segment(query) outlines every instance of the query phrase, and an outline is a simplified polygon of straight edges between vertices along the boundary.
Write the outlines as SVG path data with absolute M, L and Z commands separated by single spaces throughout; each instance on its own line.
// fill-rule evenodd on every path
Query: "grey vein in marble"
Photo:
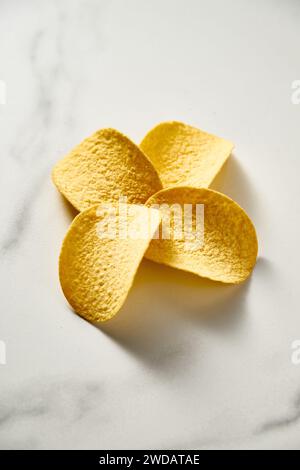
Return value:
M 22 388 L 10 396 L 6 396 L 2 394 L 0 408 L 0 428 L 15 420 L 30 419 L 47 415 L 59 414 L 62 410 L 68 421 L 75 421 L 80 419 L 93 408 L 93 399 L 99 400 L 103 392 L 103 388 L 101 384 L 94 382 L 64 381 L 66 382 L 51 383 L 45 386 L 36 384 Z M 64 402 L 68 403 L 68 409 L 64 408 Z
M 1 241 L 0 239 L 0 252 L 3 256 L 12 250 L 17 247 L 25 232 L 26 228 L 30 222 L 30 215 L 32 207 L 38 196 L 41 187 L 43 183 L 45 178 L 48 178 L 50 172 L 47 164 L 47 169 L 42 171 L 37 178 L 32 180 L 32 187 L 27 191 L 25 197 L 24 195 L 25 200 L 21 200 L 20 206 L 14 209 L 14 215 L 10 223 L 7 231 L 5 235 Z
M 286 427 L 294 425 L 298 423 L 300 419 L 300 391 L 296 397 L 293 404 L 292 409 L 287 415 L 277 418 L 271 419 L 262 424 L 259 428 L 256 433 L 259 434 L 263 433 L 267 431 L 272 431 L 278 429 L 286 428 Z

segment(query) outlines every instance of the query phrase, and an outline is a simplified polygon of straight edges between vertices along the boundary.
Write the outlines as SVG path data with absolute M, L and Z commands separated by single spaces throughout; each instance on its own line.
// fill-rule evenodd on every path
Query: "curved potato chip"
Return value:
M 64 239 L 60 255 L 59 266 L 59 274 L 61 286 L 65 296 L 70 304 L 78 314 L 90 321 L 102 322 L 108 320 L 114 316 L 123 305 L 134 279 L 135 274 L 147 248 L 152 235 L 160 224 L 159 212 L 149 209 L 145 206 L 133 205 L 123 205 L 112 204 L 102 205 L 90 208 L 78 214 L 72 223 Z M 124 206 L 127 212 L 124 213 Z
M 188 187 L 175 187 L 163 190 L 152 196 L 146 203 L 148 207 L 159 208 L 161 212 L 160 238 L 152 240 L 145 255 L 148 259 L 194 273 L 200 276 L 226 283 L 239 283 L 245 280 L 250 274 L 256 261 L 258 247 L 255 229 L 250 219 L 241 207 L 225 195 L 209 189 L 200 189 Z M 168 231 L 165 222 L 169 222 L 169 237 L 162 238 Z M 181 211 L 178 216 L 173 215 L 179 207 Z M 175 236 L 181 230 L 181 239 Z M 204 218 L 202 209 L 204 209 Z M 178 221 L 182 223 L 182 227 Z
M 174 122 L 164 122 L 151 129 L 141 142 L 140 147 L 152 162 L 160 177 L 164 188 L 176 185 L 185 185 L 201 187 L 208 187 L 211 183 L 229 156 L 233 148 L 233 144 L 226 140 L 207 133 L 193 127 L 180 122 L 172 121 Z
M 52 174 L 53 181 L 59 190 L 77 210 L 81 211 L 103 201 L 117 201 L 119 197 L 127 197 L 129 203 L 143 203 L 153 194 L 163 187 L 156 171 L 151 163 L 138 147 L 125 136 L 114 129 L 103 129 L 96 132 L 77 146 L 64 158 L 55 165 Z

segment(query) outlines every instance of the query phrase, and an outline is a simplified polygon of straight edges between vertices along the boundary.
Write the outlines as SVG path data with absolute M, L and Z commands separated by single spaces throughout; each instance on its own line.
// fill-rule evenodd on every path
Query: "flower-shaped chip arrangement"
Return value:
M 63 241 L 59 262 L 60 281 L 65 297 L 76 312 L 88 320 L 100 322 L 111 319 L 120 309 L 125 301 L 143 256 L 156 262 L 187 271 L 212 280 L 237 284 L 247 279 L 255 265 L 258 247 L 255 229 L 246 212 L 236 203 L 225 195 L 210 189 L 209 186 L 231 153 L 234 144 L 226 140 L 179 122 L 164 122 L 153 128 L 138 146 L 121 133 L 113 129 L 99 130 L 76 147 L 53 168 L 52 177 L 57 188 L 70 203 L 80 212 L 73 221 Z M 198 207 L 202 208 L 201 237 L 195 241 L 202 243 L 191 243 L 195 238 L 194 230 L 198 228 Z M 176 233 L 188 221 L 189 232 Z M 165 220 L 169 221 L 167 235 L 164 226 Z M 193 236 L 187 240 L 186 233 Z

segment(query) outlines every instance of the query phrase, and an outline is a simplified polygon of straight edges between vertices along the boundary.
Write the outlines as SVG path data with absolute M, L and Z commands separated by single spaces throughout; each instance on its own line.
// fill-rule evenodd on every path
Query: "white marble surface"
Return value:
M 299 281 L 299 150 L 300 105 L 291 104 L 291 83 L 299 77 L 299 1 L 193 0 L 87 0 L 27 1 L 0 0 L 0 79 L 6 83 L 6 104 L 0 105 L 1 213 L 0 238 L 0 340 L 6 342 L 7 364 L 0 366 L 0 448 L 60 448 L 300 448 L 300 367 L 291 363 L 291 342 L 300 338 Z M 166 119 L 182 120 L 235 141 L 235 154 L 215 183 L 215 187 L 235 198 L 251 215 L 258 229 L 261 256 L 250 281 L 239 287 L 222 286 L 144 261 L 134 286 L 120 315 L 100 330 L 72 313 L 59 289 L 57 262 L 61 241 L 73 216 L 51 183 L 49 173 L 54 162 L 80 140 L 100 127 L 114 126 L 138 141 L 153 124 Z

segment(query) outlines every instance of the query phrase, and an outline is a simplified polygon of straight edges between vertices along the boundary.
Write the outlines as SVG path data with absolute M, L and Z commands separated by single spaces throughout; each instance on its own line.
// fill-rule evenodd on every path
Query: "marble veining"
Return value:
M 293 402 L 290 412 L 284 416 L 273 419 L 262 424 L 257 433 L 262 433 L 266 431 L 270 431 L 278 429 L 283 429 L 290 426 L 297 424 L 300 419 L 300 396 L 299 392 L 298 392 Z
M 7 91 L 6 104 L 0 104 L 1 215 L 0 234 L 0 340 L 6 345 L 6 365 L 0 365 L 0 449 L 35 449 L 226 448 L 300 448 L 300 366 L 291 362 L 292 342 L 300 337 L 298 298 L 299 270 L 299 164 L 299 130 L 300 106 L 290 104 L 291 83 L 299 77 L 299 65 L 292 46 L 299 41 L 299 3 L 292 0 L 280 4 L 229 0 L 192 0 L 188 2 L 169 0 L 138 1 L 70 0 L 19 2 L 15 0 L 2 0 L 0 7 L 0 80 L 5 81 Z M 115 127 L 139 142 L 148 129 L 161 120 L 179 119 L 236 142 L 234 156 L 214 182 L 214 188 L 227 193 L 248 210 L 256 225 L 260 244 L 260 257 L 252 277 L 243 286 L 225 286 L 143 260 L 128 299 L 118 316 L 110 323 L 95 327 L 74 314 L 63 297 L 58 280 L 57 263 L 61 241 L 74 214 L 53 186 L 50 176 L 52 165 L 82 139 L 100 127 Z

